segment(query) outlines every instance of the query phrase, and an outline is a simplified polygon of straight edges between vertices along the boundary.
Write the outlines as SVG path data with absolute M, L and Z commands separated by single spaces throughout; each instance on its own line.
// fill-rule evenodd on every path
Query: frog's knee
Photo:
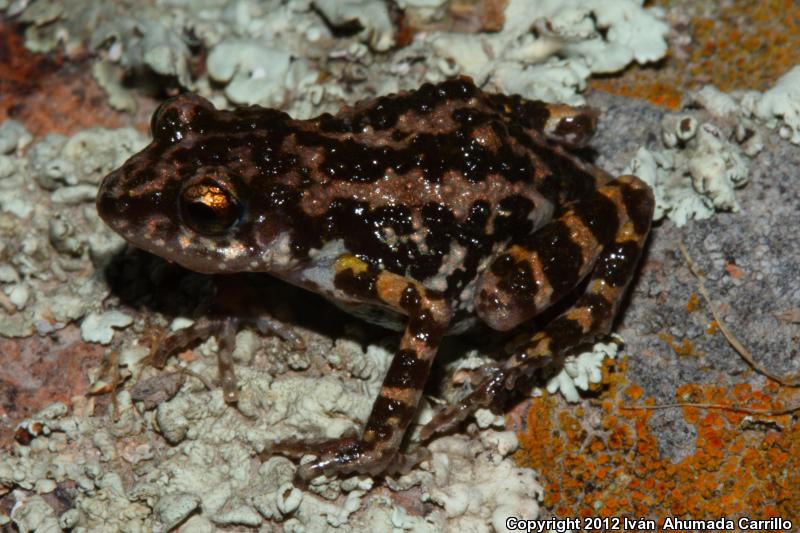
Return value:
M 549 115 L 544 125 L 543 131 L 547 137 L 561 144 L 571 147 L 580 147 L 585 146 L 595 133 L 599 113 L 596 109 L 588 107 L 578 107 L 561 104 L 547 104 Z
M 483 322 L 493 329 L 499 331 L 507 331 L 518 325 L 535 313 L 535 308 L 524 304 L 524 294 L 516 293 L 512 290 L 505 290 L 499 286 L 499 278 L 493 275 L 485 275 L 479 281 L 476 289 L 474 305 L 476 314 Z M 524 290 L 520 287 L 520 291 Z
M 655 207 L 655 201 L 654 194 L 650 186 L 638 177 L 634 175 L 624 175 L 617 178 L 608 185 L 615 184 L 621 187 L 622 197 L 628 217 L 632 220 L 636 227 L 638 233 L 646 233 L 649 229 L 652 219 Z

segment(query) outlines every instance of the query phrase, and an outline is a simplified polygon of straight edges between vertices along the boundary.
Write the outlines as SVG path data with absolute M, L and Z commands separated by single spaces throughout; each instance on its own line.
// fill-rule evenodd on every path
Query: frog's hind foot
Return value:
M 307 348 L 302 337 L 296 333 L 292 327 L 280 321 L 269 316 L 260 316 L 251 320 L 253 324 L 261 333 L 266 335 L 273 334 L 277 336 L 286 342 L 291 344 L 293 349 L 303 351 Z
M 381 474 L 406 474 L 415 466 L 430 457 L 430 453 L 425 447 L 416 447 L 406 453 L 399 453 L 374 446 L 355 436 L 344 436 L 338 439 L 318 441 L 286 441 L 273 445 L 260 454 L 259 458 L 263 461 L 276 454 L 298 459 L 311 455 L 317 457 L 311 461 L 299 465 L 295 474 L 295 483 L 305 487 L 311 480 L 320 475 L 331 476 L 345 474 L 364 474 L 374 476 Z
M 275 454 L 296 458 L 312 455 L 317 457 L 310 462 L 300 464 L 295 474 L 295 480 L 298 484 L 305 485 L 312 479 L 320 475 L 331 476 L 343 474 L 363 474 L 376 475 L 386 470 L 394 457 L 385 450 L 379 449 L 356 437 L 343 437 L 338 439 L 319 441 L 291 441 L 279 443 L 270 447 L 261 454 L 262 460 Z
M 420 437 L 423 443 L 436 434 L 449 432 L 454 429 L 469 416 L 481 408 L 491 408 L 495 410 L 507 399 L 509 391 L 504 386 L 507 380 L 507 373 L 504 369 L 490 368 L 494 371 L 481 382 L 476 389 L 463 399 L 438 411 L 434 416 L 421 430 Z

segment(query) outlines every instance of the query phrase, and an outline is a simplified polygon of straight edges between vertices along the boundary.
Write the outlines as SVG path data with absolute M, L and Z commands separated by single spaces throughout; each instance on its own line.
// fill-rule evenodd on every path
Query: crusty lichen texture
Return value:
M 377 344 L 364 349 L 354 341 L 332 341 L 306 332 L 310 352 L 297 359 L 273 339 L 264 342 L 251 332 L 241 332 L 237 357 L 248 362 L 236 368 L 242 389 L 238 409 L 225 405 L 221 389 L 207 390 L 201 380 L 183 375 L 176 392 L 169 380 L 179 369 L 135 368 L 142 375 L 136 388 L 119 392 L 114 402 L 92 417 L 96 401 L 76 396 L 70 407 L 58 402 L 20 424 L 12 452 L 0 455 L 0 496 L 7 494 L 15 504 L 8 515 L 0 514 L 0 524 L 14 523 L 22 532 L 56 524 L 78 531 L 210 531 L 219 528 L 261 528 L 279 524 L 287 531 L 363 530 L 374 531 L 394 528 L 434 532 L 449 528 L 482 531 L 492 526 L 499 531 L 507 515 L 535 516 L 542 493 L 533 471 L 516 465 L 510 456 L 519 446 L 513 432 L 484 429 L 472 436 L 448 436 L 430 443 L 430 458 L 407 475 L 387 478 L 387 486 L 373 491 L 375 480 L 365 476 L 340 479 L 316 478 L 305 491 L 292 485 L 296 464 L 285 457 L 260 455 L 270 443 L 280 439 L 313 436 L 335 437 L 358 427 L 365 419 L 392 354 Z M 194 374 L 212 381 L 217 370 L 212 352 L 208 357 L 193 358 L 188 366 Z M 56 507 L 41 500 L 68 489 L 71 505 Z M 340 370 L 296 372 L 291 369 L 331 365 Z M 268 367 L 266 349 L 270 360 L 285 361 L 284 371 Z M 199 350 L 214 352 L 213 340 Z
M 645 397 L 642 387 L 626 382 L 623 361 L 618 368 L 606 374 L 607 391 L 598 405 L 585 405 L 576 409 L 564 409 L 557 398 L 547 397 L 533 400 L 527 415 L 527 424 L 520 434 L 521 450 L 515 454 L 519 463 L 540 471 L 545 491 L 543 506 L 546 515 L 600 517 L 622 516 L 651 518 L 660 521 L 667 514 L 678 517 L 751 517 L 756 512 L 759 518 L 780 517 L 797 522 L 800 517 L 800 429 L 790 414 L 777 417 L 765 417 L 726 410 L 686 407 L 679 409 L 694 438 L 694 451 L 681 458 L 666 457 L 660 449 L 658 433 L 651 424 L 655 410 L 625 409 L 624 406 L 655 405 L 654 401 Z M 729 387 L 690 384 L 677 387 L 674 402 L 731 405 L 759 409 L 780 409 L 797 403 L 797 395 L 790 390 L 769 384 L 760 392 L 743 383 Z
M 14 3 L 5 10 L 26 24 L 26 46 L 35 51 L 50 51 L 63 44 L 67 53 L 76 54 L 85 46 L 98 58 L 91 69 L 94 77 L 103 86 L 116 108 L 133 110 L 137 101 L 123 78 L 127 72 L 146 71 L 173 78 L 179 86 L 211 97 L 213 84 L 221 84 L 225 98 L 231 103 L 278 106 L 301 118 L 321 109 L 332 111 L 346 101 L 417 87 L 425 81 L 436 82 L 461 73 L 472 76 L 479 85 L 489 81 L 496 90 L 552 101 L 582 102 L 578 92 L 592 73 L 618 72 L 632 62 L 644 64 L 664 58 L 668 28 L 659 9 L 644 8 L 642 0 L 583 1 L 509 0 L 504 7 L 482 10 L 455 2 L 445 7 L 436 2 L 406 2 L 401 26 L 392 20 L 400 16 L 380 0 L 310 1 L 304 0 L 222 3 L 209 0 L 194 2 L 189 10 L 183 3 L 151 4 L 125 0 L 88 3 L 82 0 L 41 0 L 31 3 Z M 474 19 L 478 29 L 501 30 L 488 32 L 448 31 L 463 19 Z M 341 79 L 349 80 L 347 94 L 342 88 Z
M 298 328 L 309 349 L 301 353 L 277 339 L 239 332 L 235 370 L 243 388 L 238 409 L 225 405 L 215 382 L 215 340 L 172 357 L 164 371 L 148 367 L 149 341 L 167 328 L 174 317 L 193 309 L 152 308 L 154 287 L 188 299 L 208 282 L 124 250 L 124 242 L 99 221 L 93 201 L 100 178 L 147 142 L 144 119 L 137 129 L 86 129 L 75 135 L 38 135 L 44 129 L 85 127 L 89 113 L 52 114 L 33 104 L 30 113 L 49 114 L 38 129 L 9 120 L 0 124 L 0 340 L 6 349 L 0 379 L 20 409 L 67 387 L 64 398 L 18 424 L 15 442 L 0 454 L 0 527 L 34 530 L 110 531 L 325 530 L 501 531 L 503 516 L 663 516 L 666 512 L 695 518 L 742 515 L 751 511 L 800 521 L 799 424 L 789 416 L 767 418 L 718 409 L 626 410 L 623 405 L 654 404 L 641 386 L 626 381 L 626 360 L 614 359 L 618 350 L 640 358 L 613 341 L 576 356 L 548 385 L 579 405 L 537 392 L 509 414 L 509 428 L 521 411 L 526 422 L 516 434 L 504 430 L 504 419 L 482 409 L 464 433 L 432 441 L 430 458 L 410 473 L 378 483 L 369 478 L 321 479 L 302 491 L 291 484 L 296 462 L 262 453 L 277 438 L 336 436 L 361 427 L 398 339 L 364 340 L 359 325 L 339 336 Z M 798 133 L 798 19 L 796 6 L 789 0 L 714 2 L 516 0 L 494 2 L 396 1 L 406 11 L 402 19 L 381 0 L 228 2 L 172 2 L 38 0 L 0 3 L 3 13 L 24 25 L 28 49 L 90 55 L 89 70 L 115 108 L 148 116 L 157 102 L 143 98 L 153 77 L 131 84 L 130 74 L 152 74 L 171 91 L 193 90 L 212 98 L 217 107 L 254 103 L 280 108 L 300 118 L 338 109 L 342 104 L 466 73 L 493 90 L 553 101 L 581 102 L 586 84 L 664 105 L 676 112 L 651 129 L 656 139 L 638 154 L 636 172 L 652 181 L 663 216 L 688 226 L 718 210 L 737 210 L 767 126 L 796 144 Z M 779 408 L 800 401 L 786 388 L 689 384 L 676 389 L 673 401 Z M 670 357 L 699 357 L 695 344 L 680 334 L 664 333 Z M 445 374 L 461 377 L 488 360 L 476 352 L 449 365 Z M 110 390 L 114 376 L 98 364 L 101 354 L 124 382 L 116 396 L 85 397 L 86 390 Z M 121 298 L 109 288 L 108 265 L 115 260 L 124 286 L 135 298 Z M 84 93 L 60 82 L 43 93 L 66 110 L 64 93 Z M 662 441 L 688 433 L 693 442 L 671 456 Z M 633 73 L 621 78 L 589 78 L 633 65 Z M 655 424 L 658 416 L 668 416 L 684 432 Z M 42 380 L 35 371 L 48 365 L 58 379 Z M 746 213 L 768 226 L 777 219 Z M 708 11 L 679 16 L 683 6 Z M 748 274 L 738 270 L 733 283 L 746 283 Z M 430 405 L 422 407 L 418 423 L 430 416 Z M 70 356 L 54 360 L 54 347 Z M 767 268 L 752 275 L 778 276 Z M 719 335 L 714 322 L 706 334 Z
M 712 84 L 723 91 L 744 90 L 764 91 L 796 65 L 800 63 L 800 14 L 795 0 L 732 0 L 724 2 L 699 2 L 691 0 L 656 0 L 650 5 L 664 10 L 664 18 L 676 31 L 669 36 L 670 50 L 658 69 L 634 66 L 622 77 L 595 78 L 591 82 L 592 87 L 620 95 L 645 99 L 655 104 L 673 109 L 680 108 L 686 91 L 697 90 L 705 84 Z

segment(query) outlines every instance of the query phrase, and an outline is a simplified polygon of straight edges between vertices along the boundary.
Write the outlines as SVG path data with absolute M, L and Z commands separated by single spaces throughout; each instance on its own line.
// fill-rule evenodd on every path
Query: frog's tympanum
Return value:
M 648 235 L 654 204 L 651 189 L 634 175 L 614 178 L 578 156 L 594 131 L 597 115 L 593 109 L 550 104 L 481 91 L 465 77 L 367 101 L 309 120 L 295 120 L 283 112 L 254 106 L 231 111 L 217 110 L 202 97 L 184 93 L 163 103 L 152 118 L 153 141 L 103 181 L 96 203 L 101 217 L 133 245 L 202 273 L 263 272 L 319 294 L 363 319 L 404 332 L 361 437 L 341 439 L 301 448 L 319 458 L 299 468 L 300 477 L 354 472 L 375 474 L 399 468 L 409 457 L 397 452 L 413 416 L 443 335 L 463 332 L 479 322 L 501 332 L 525 323 L 580 286 L 573 305 L 546 325 L 511 344 L 506 362 L 486 372 L 485 379 L 462 401 L 441 411 L 422 432 L 424 438 L 453 427 L 480 406 L 493 406 L 538 369 L 560 364 L 569 349 L 608 333 Z M 230 397 L 235 397 L 235 381 L 224 377 Z

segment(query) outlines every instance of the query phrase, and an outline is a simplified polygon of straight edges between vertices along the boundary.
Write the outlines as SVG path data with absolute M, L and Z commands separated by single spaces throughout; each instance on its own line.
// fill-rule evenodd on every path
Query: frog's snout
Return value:
M 119 208 L 118 201 L 110 192 L 114 189 L 113 185 L 119 181 L 120 170 L 116 170 L 105 177 L 100 185 L 96 199 L 96 205 L 97 211 L 102 220 L 111 227 L 116 230 L 118 225 L 115 222 L 119 213 Z

